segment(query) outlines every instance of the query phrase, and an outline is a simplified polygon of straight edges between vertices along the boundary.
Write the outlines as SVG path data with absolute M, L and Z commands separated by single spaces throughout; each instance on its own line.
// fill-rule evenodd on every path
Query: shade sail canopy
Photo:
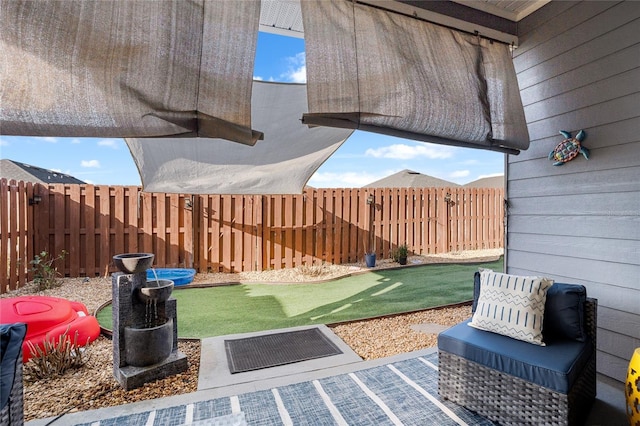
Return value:
M 33 136 L 122 137 L 141 137 L 175 135 L 217 137 L 252 145 L 262 135 L 252 129 L 250 100 L 255 50 L 260 13 L 260 0 L 227 1 L 207 0 L 112 0 L 108 1 L 92 0 L 0 0 L 0 65 L 1 93 L 0 125 L 3 134 Z
M 331 126 L 358 129 L 429 142 L 517 153 L 529 147 L 529 137 L 509 46 L 409 17 L 348 0 L 303 1 L 301 5 L 305 32 L 309 113 L 304 115 L 303 122 L 311 126 Z
M 324 127 L 309 128 L 300 122 L 300 118 L 307 109 L 306 85 L 255 81 L 253 85 L 252 114 L 255 125 L 264 130 L 265 138 L 254 146 L 246 146 L 219 139 L 199 138 L 128 138 L 126 141 L 139 171 L 145 191 L 196 194 L 297 194 L 302 192 L 307 181 L 316 170 L 351 134 L 354 130 Z

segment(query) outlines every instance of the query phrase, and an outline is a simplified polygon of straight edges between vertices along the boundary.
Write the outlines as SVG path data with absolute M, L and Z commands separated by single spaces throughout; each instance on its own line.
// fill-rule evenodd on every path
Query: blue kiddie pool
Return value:
M 165 279 L 174 281 L 174 286 L 186 285 L 192 282 L 196 273 L 195 269 L 179 268 L 155 268 L 147 270 L 147 280 L 155 280 L 157 275 L 157 279 Z

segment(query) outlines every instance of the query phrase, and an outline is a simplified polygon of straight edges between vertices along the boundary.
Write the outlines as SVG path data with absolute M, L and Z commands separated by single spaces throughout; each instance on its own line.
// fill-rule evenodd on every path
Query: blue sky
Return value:
M 430 144 L 357 131 L 318 170 L 308 183 L 315 187 L 358 187 L 405 169 L 409 169 L 425 174 L 462 184 L 484 177 L 504 173 L 504 154 L 487 151 Z M 140 185 L 141 181 L 124 139 L 107 138 L 14 137 L 10 136 L 0 136 L 0 158 L 5 158 L 69 174 L 89 183 L 116 185 Z M 261 32 L 259 35 L 254 75 L 256 79 L 285 82 L 305 82 L 304 43 L 302 39 L 280 36 Z

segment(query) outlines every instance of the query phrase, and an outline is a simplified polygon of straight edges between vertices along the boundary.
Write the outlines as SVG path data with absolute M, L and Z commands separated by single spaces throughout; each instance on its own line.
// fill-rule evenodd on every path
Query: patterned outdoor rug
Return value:
M 490 421 L 448 401 L 441 401 L 437 391 L 437 352 L 424 357 L 420 357 L 346 374 L 255 392 L 205 401 L 84 424 L 85 426 L 126 425 L 178 425 L 185 424 L 238 425 L 356 425 L 361 426 L 404 425 L 494 425 Z
M 323 334 L 319 328 L 312 328 L 298 331 L 285 332 L 224 341 L 229 368 L 232 374 L 288 364 L 318 358 L 341 354 L 341 350 Z

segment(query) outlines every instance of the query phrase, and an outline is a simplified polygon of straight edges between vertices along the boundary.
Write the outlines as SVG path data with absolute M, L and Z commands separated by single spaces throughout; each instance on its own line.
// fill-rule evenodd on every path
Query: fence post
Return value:
M 436 196 L 436 208 L 437 214 L 436 221 L 436 237 L 437 245 L 436 252 L 441 253 L 447 253 L 449 246 L 449 206 L 447 201 L 446 203 L 446 197 L 448 192 L 448 188 L 438 188 Z

